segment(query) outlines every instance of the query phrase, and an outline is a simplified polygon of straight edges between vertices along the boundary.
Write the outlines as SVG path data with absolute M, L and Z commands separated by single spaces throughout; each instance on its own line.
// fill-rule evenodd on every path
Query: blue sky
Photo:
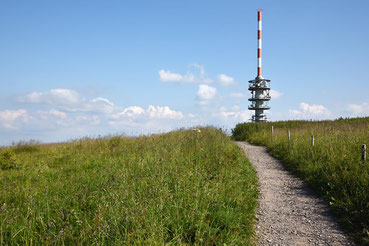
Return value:
M 35 0 L 30 1 L 0 1 L 0 86 L 0 144 L 9 144 L 14 141 L 36 139 L 46 142 L 62 141 L 78 137 L 122 133 L 133 135 L 167 131 L 181 127 L 200 125 L 213 125 L 230 129 L 238 122 L 243 122 L 250 118 L 252 112 L 247 110 L 249 93 L 247 81 L 256 77 L 256 47 L 257 9 L 263 9 L 263 76 L 271 80 L 272 93 L 271 108 L 268 117 L 272 120 L 303 119 L 333 119 L 341 116 L 348 117 L 369 115 L 369 46 L 369 1 L 213 1 L 43 1 Z

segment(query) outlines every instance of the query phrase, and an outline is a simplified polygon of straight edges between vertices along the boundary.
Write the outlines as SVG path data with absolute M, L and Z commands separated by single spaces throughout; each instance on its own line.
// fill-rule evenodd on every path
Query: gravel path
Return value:
M 256 169 L 259 181 L 259 187 L 261 194 L 259 201 L 259 208 L 257 212 L 258 221 L 256 227 L 256 231 L 259 241 L 259 245 L 354 245 L 344 234 L 329 213 L 327 204 L 315 196 L 312 190 L 307 187 L 303 182 L 286 171 L 280 162 L 268 154 L 265 147 L 254 146 L 248 143 L 242 142 L 236 143 L 243 149 L 247 157 Z

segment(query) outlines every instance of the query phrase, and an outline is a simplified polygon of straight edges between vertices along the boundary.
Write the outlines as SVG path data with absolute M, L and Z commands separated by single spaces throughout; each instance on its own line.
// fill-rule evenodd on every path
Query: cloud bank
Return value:
M 368 116 L 369 114 L 369 103 L 367 102 L 365 102 L 361 104 L 349 104 L 347 107 L 347 111 L 348 111 L 350 115 L 355 116 Z
M 331 112 L 326 108 L 322 105 L 312 104 L 311 105 L 307 103 L 302 102 L 299 106 L 299 109 L 295 109 L 289 110 L 289 114 L 291 115 L 293 119 L 317 119 L 315 120 L 323 119 L 327 119 L 331 114 Z
M 26 138 L 29 136 L 47 141 L 59 141 L 74 137 L 115 132 L 124 132 L 130 135 L 163 132 L 186 126 L 191 123 L 192 113 L 187 116 L 181 111 L 172 109 L 168 106 L 155 105 L 149 105 L 145 108 L 137 106 L 132 106 L 124 107 L 118 106 L 106 98 L 101 97 L 97 97 L 89 99 L 83 96 L 76 91 L 68 89 L 59 89 L 50 90 L 45 92 L 32 92 L 16 98 L 15 100 L 25 108 L 14 110 L 7 109 L 0 111 L 0 133 L 13 133 L 18 132 Z

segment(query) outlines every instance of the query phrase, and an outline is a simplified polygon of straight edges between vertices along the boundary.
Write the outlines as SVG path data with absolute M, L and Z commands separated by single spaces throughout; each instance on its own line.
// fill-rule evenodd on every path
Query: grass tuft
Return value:
M 36 140 L 31 140 L 29 141 L 23 141 L 15 142 L 12 144 L 13 148 L 12 148 L 15 153 L 30 152 L 35 152 L 39 150 L 39 148 L 40 142 Z

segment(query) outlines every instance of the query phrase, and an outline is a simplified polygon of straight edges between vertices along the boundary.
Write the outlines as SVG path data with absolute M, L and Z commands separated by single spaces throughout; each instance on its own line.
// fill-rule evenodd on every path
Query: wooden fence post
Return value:
M 311 140 L 312 146 L 314 146 L 314 135 L 312 135 Z
M 366 160 L 366 144 L 362 144 L 362 161 L 365 162 Z
M 290 130 L 288 130 L 288 141 L 290 141 Z
M 274 131 L 274 127 L 272 125 L 271 127 L 271 135 L 273 136 Z

